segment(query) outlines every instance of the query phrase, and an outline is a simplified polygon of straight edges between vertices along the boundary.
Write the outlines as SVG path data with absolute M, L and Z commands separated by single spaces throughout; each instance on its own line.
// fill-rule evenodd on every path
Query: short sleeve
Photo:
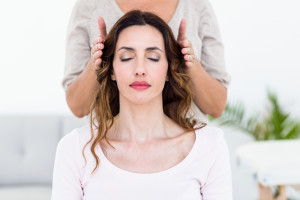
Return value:
M 201 58 L 201 63 L 205 70 L 213 77 L 222 83 L 223 86 L 227 88 L 230 82 L 230 77 L 225 68 L 224 48 L 222 42 L 217 20 L 215 14 L 211 5 L 208 0 L 201 0 L 204 5 L 202 10 L 201 8 L 200 26 L 199 24 L 198 34 L 202 41 Z
M 201 187 L 201 192 L 204 200 L 233 200 L 232 193 L 232 184 L 231 171 L 229 154 L 227 144 L 224 138 L 223 133 L 221 129 L 218 130 L 221 132 L 216 139 L 216 149 L 213 162 L 207 176 L 205 183 Z
M 81 184 L 81 168 L 82 168 L 79 156 L 80 155 L 80 151 L 78 137 L 75 131 L 69 134 L 62 138 L 58 145 L 56 153 L 54 168 L 53 176 L 52 191 L 52 196 L 51 200 L 81 200 L 83 197 L 83 190 Z
M 65 60 L 64 73 L 64 77 L 62 83 L 63 87 L 66 91 L 68 87 L 80 74 L 84 69 L 88 63 L 90 59 L 90 55 L 89 32 L 90 23 L 92 15 L 95 9 L 94 0 L 77 0 L 76 4 L 74 5 L 72 13 L 69 22 L 67 30 L 66 45 Z

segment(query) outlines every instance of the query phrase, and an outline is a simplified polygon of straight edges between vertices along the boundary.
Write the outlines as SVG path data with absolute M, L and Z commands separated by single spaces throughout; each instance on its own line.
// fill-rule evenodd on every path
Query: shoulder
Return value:
M 62 149 L 66 150 L 69 149 L 73 149 L 81 147 L 83 143 L 88 141 L 91 135 L 90 136 L 91 130 L 90 132 L 90 128 L 88 125 L 80 128 L 75 129 L 63 137 L 61 139 L 58 144 L 58 150 Z
M 182 11 L 186 14 L 187 18 L 191 21 L 192 20 L 198 19 L 197 22 L 201 24 L 205 24 L 216 23 L 216 18 L 214 10 L 212 5 L 210 1 L 208 0 L 187 0 L 182 7 L 183 8 Z
M 182 5 L 182 9 L 179 9 L 179 13 L 180 11 L 188 21 L 188 22 L 193 23 L 193 22 L 197 24 L 202 24 L 206 25 L 207 24 L 216 23 L 215 15 L 214 10 L 209 0 L 187 0 L 187 2 L 183 2 L 185 3 L 180 5 Z M 189 27 L 194 30 L 196 28 L 193 26 Z M 201 28 L 201 25 L 200 27 L 197 28 Z M 184 0 L 180 0 L 182 1 Z
M 95 7 L 95 0 L 76 0 L 75 4 L 74 4 L 71 16 L 71 19 L 74 19 L 76 21 L 89 20 L 91 18 L 93 11 L 94 13 Z
M 201 147 L 207 149 L 215 149 L 224 148 L 224 144 L 226 147 L 226 142 L 224 136 L 224 132 L 219 128 L 206 125 L 206 126 L 200 129 L 198 129 L 195 131 L 197 136 L 199 139 L 199 143 L 201 143 Z
M 222 138 L 224 137 L 224 133 L 223 133 L 222 129 L 216 127 L 212 127 L 212 126 L 207 125 L 202 128 L 198 129 L 194 132 L 196 132 L 196 134 L 202 135 L 200 136 L 206 137 L 210 139 L 215 139 Z
M 223 131 L 219 128 L 212 127 L 208 126 L 206 126 L 201 129 L 196 130 L 197 140 L 196 152 L 196 157 L 199 165 L 203 165 L 203 162 L 205 162 L 205 167 L 208 171 L 207 172 L 214 166 L 218 163 L 222 165 L 221 161 L 223 161 L 227 163 L 229 159 L 229 153 L 227 144 L 225 140 Z

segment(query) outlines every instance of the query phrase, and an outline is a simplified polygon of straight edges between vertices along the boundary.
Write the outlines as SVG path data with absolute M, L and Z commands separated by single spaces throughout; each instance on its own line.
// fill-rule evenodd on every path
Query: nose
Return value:
M 145 76 L 145 72 L 135 72 L 135 75 L 138 76 Z
M 136 62 L 136 67 L 134 72 L 135 76 L 146 76 L 146 72 L 144 60 L 142 59 L 138 59 L 137 64 Z

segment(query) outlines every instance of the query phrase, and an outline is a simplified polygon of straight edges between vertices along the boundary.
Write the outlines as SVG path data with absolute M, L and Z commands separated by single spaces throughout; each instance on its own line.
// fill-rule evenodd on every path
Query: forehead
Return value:
M 136 26 L 131 26 L 126 28 L 120 32 L 117 43 L 117 50 L 119 47 L 126 46 L 136 48 L 146 48 L 150 46 L 156 46 L 162 49 L 164 49 L 164 40 L 162 35 L 160 31 L 154 27 L 149 25 L 134 25 Z

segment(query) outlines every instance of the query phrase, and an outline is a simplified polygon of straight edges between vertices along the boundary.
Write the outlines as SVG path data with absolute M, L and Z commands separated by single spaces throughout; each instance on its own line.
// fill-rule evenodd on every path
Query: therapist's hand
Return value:
M 186 37 L 186 26 L 187 22 L 186 19 L 182 19 L 179 27 L 178 36 L 177 40 L 181 46 L 182 47 L 181 51 L 184 56 L 185 61 L 186 61 L 185 63 L 187 67 L 191 67 L 199 63 L 199 62 L 194 53 L 194 51 L 191 43 Z
M 101 17 L 99 17 L 98 20 L 98 26 L 100 34 L 98 38 L 93 43 L 91 51 L 91 58 L 93 66 L 94 71 L 95 70 L 99 69 L 100 65 L 102 61 L 101 57 L 103 53 L 102 51 L 104 47 L 104 44 L 103 44 L 106 38 L 107 34 L 106 29 L 106 25 L 103 18 Z

